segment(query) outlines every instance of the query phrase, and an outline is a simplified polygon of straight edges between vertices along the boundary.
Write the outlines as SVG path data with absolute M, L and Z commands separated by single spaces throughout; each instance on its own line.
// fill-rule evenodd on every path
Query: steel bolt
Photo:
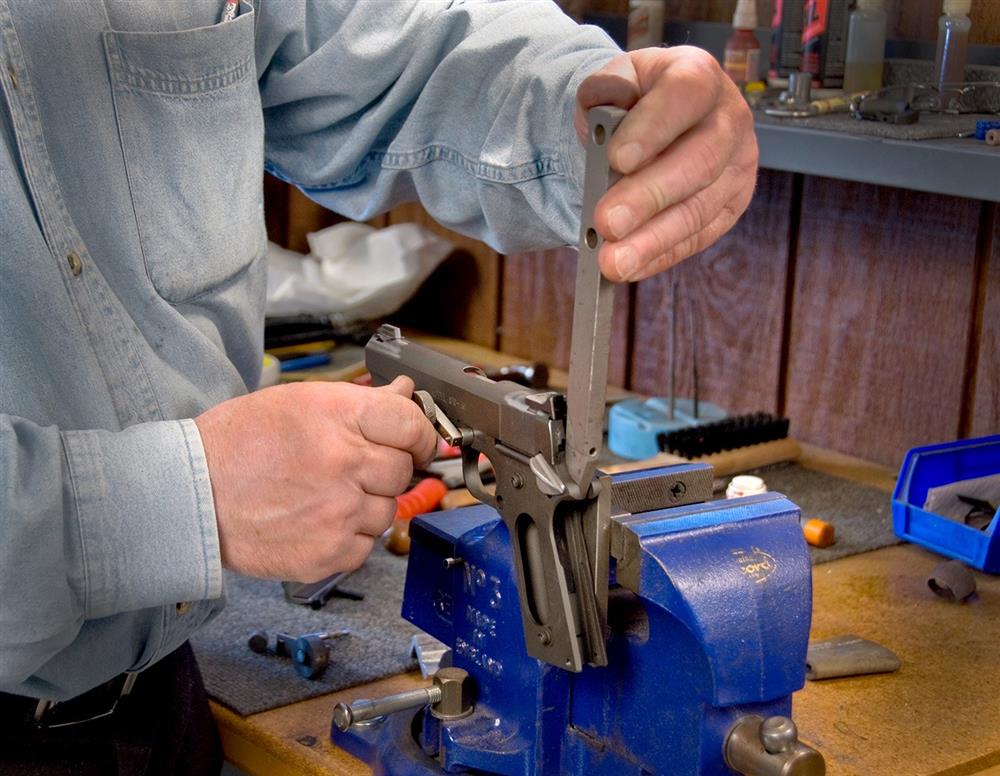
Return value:
M 450 667 L 438 669 L 433 678 L 434 686 L 440 688 L 440 699 L 431 706 L 431 714 L 438 719 L 449 720 L 465 717 L 472 713 L 473 709 L 471 680 L 466 670 Z
M 512 486 L 516 489 L 520 489 L 524 487 L 525 482 L 523 476 L 519 473 L 514 473 L 511 478 L 511 482 Z

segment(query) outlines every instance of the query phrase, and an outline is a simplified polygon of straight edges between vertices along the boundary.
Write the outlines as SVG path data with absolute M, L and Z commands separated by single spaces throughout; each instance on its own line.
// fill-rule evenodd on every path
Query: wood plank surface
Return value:
M 576 261 L 576 251 L 569 248 L 511 254 L 504 258 L 500 349 L 527 359 L 544 361 L 553 366 L 563 369 L 568 368 L 571 339 Z M 609 383 L 618 386 L 624 385 L 627 353 L 628 287 L 620 284 L 615 291 L 615 308 L 612 326 Z
M 455 245 L 456 250 L 427 281 L 415 297 L 403 310 L 400 320 L 430 332 L 457 337 L 486 347 L 495 348 L 497 343 L 499 276 L 499 258 L 496 252 L 480 241 L 460 235 L 443 227 L 433 220 L 418 203 L 398 205 L 388 215 L 389 223 L 415 222 L 444 237 Z
M 969 325 L 979 204 L 968 200 L 820 178 L 805 179 L 792 318 L 786 406 L 797 439 L 896 467 L 908 447 L 958 437 Z
M 736 413 L 777 409 L 791 204 L 792 174 L 761 169 L 756 193 L 747 213 L 734 228 L 714 246 L 674 268 L 638 284 L 632 387 L 641 394 L 666 395 L 670 381 L 671 284 L 678 283 L 677 357 L 676 370 L 678 395 L 690 397 L 693 386 L 691 365 L 692 351 L 687 303 L 692 303 L 696 318 L 700 397 Z
M 985 274 L 985 288 L 979 334 L 978 359 L 971 427 L 971 436 L 1000 433 L 1000 213 L 994 211 L 991 247 Z
M 1000 639 L 1000 577 L 975 572 L 979 596 L 964 604 L 951 604 L 931 594 L 925 580 L 941 557 L 912 545 L 901 545 L 842 559 L 813 568 L 813 640 L 851 633 L 875 641 L 896 652 L 903 664 L 897 673 L 811 682 L 794 698 L 793 714 L 803 738 L 821 750 L 827 759 L 827 776 L 957 776 L 977 773 L 1000 764 L 1000 674 L 994 664 Z

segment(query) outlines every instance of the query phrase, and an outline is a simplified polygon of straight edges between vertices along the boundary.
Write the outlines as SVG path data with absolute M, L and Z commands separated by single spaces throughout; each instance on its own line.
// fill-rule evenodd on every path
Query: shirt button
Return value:
M 179 615 L 184 615 L 190 610 L 191 606 L 191 602 L 180 602 L 176 604 L 176 610 Z
M 82 273 L 83 265 L 82 260 L 78 254 L 74 252 L 71 252 L 66 255 L 70 270 L 73 276 L 78 276 Z

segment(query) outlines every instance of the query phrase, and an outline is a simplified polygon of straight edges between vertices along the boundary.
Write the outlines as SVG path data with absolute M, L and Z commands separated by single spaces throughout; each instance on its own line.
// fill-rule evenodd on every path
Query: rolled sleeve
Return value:
M 401 202 L 419 200 L 437 222 L 505 251 L 561 245 L 576 242 L 582 186 L 582 151 L 572 126 L 575 95 L 581 80 L 620 51 L 598 28 L 577 25 L 550 2 L 534 0 L 453 3 L 404 0 L 382 5 L 377 19 L 368 3 L 297 4 L 295 14 L 263 6 L 258 31 L 258 68 L 265 119 L 265 152 L 269 171 L 294 184 L 323 206 L 362 220 Z
M 221 557 L 208 467 L 199 432 L 193 419 L 141 424 L 120 432 L 88 431 L 62 431 L 72 503 L 76 513 L 83 567 L 85 617 L 93 618 L 185 601 L 218 598 L 222 592 Z

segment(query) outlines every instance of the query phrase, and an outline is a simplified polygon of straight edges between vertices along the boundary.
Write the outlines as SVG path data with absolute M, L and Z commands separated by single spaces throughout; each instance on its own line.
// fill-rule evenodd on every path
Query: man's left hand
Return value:
M 649 48 L 622 54 L 583 81 L 577 93 L 576 128 L 582 140 L 586 138 L 586 110 L 597 105 L 610 104 L 629 110 L 607 147 L 611 166 L 625 176 L 600 199 L 594 214 L 597 229 L 606 240 L 598 255 L 602 271 L 612 281 L 634 281 L 649 277 L 710 246 L 732 226 L 749 205 L 755 184 L 758 154 L 750 110 L 739 91 L 710 54 L 698 48 L 683 46 L 668 48 Z

